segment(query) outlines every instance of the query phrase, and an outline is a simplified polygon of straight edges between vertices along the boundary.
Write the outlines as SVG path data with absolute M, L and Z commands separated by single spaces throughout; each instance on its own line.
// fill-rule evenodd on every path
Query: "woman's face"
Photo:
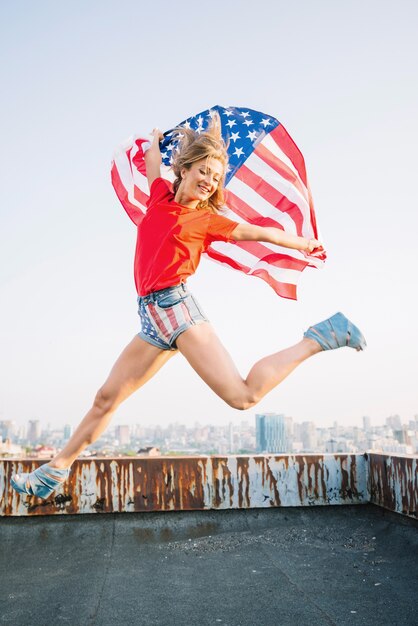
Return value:
M 202 202 L 207 201 L 216 190 L 223 175 L 223 167 L 220 160 L 214 158 L 208 159 L 204 158 L 193 163 L 190 169 L 183 168 L 181 172 L 182 179 L 181 188 L 183 197 L 189 201 L 195 201 Z

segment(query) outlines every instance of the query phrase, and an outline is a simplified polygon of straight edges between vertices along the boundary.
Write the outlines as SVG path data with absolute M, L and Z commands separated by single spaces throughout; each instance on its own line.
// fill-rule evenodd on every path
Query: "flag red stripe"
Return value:
M 296 285 L 292 284 L 284 283 L 278 281 L 271 276 L 266 269 L 260 268 L 252 272 L 250 268 L 233 260 L 230 258 L 210 248 L 209 248 L 207 252 L 210 257 L 219 262 L 239 270 L 249 275 L 259 277 L 269 284 L 279 296 L 290 299 L 297 300 L 297 292 Z
M 270 134 L 270 135 L 281 149 L 288 157 L 294 165 L 299 174 L 302 181 L 306 187 L 308 186 L 304 159 L 302 154 L 283 126 L 280 123 Z
M 132 221 L 137 225 L 139 224 L 142 219 L 144 215 L 138 207 L 130 202 L 128 195 L 128 192 L 122 182 L 116 165 L 114 162 L 111 169 L 111 178 L 113 186 L 120 201 L 125 210 Z
M 279 296 L 289 299 L 296 300 L 297 298 L 297 286 L 293 284 L 284 283 L 277 281 L 270 275 L 266 269 L 256 269 L 251 275 L 261 278 L 270 285 Z
M 146 202 L 147 203 L 149 199 L 149 195 L 145 194 L 140 188 L 135 185 L 134 186 L 134 197 L 137 201 L 146 206 Z
M 255 256 L 259 259 L 277 267 L 302 271 L 309 262 L 302 259 L 298 259 L 282 253 L 280 252 L 275 252 L 262 244 L 262 243 L 254 241 L 238 241 L 235 245 Z
M 146 177 L 146 169 L 144 157 L 144 153 L 141 145 L 147 141 L 143 139 L 136 139 L 135 144 L 138 148 L 136 153 L 132 160 L 130 160 L 139 172 Z
M 254 225 L 275 227 L 284 230 L 282 225 L 271 217 L 262 216 L 243 200 L 236 195 L 232 191 L 228 190 L 227 202 L 227 206 L 240 217 L 245 221 Z
M 288 213 L 294 221 L 298 235 L 302 234 L 303 221 L 303 216 L 299 208 L 285 196 L 256 174 L 244 164 L 236 173 L 235 177 L 248 185 L 265 200 L 268 202 L 278 210 L 284 213 Z
M 275 171 L 283 178 L 291 183 L 293 187 L 295 187 L 305 199 L 308 204 L 309 202 L 309 196 L 306 189 L 302 184 L 292 169 L 274 155 L 262 143 L 257 146 L 254 153 Z
M 229 266 L 234 269 L 240 270 L 247 274 L 251 271 L 251 268 L 217 251 L 210 246 L 206 250 L 207 255 L 211 258 Z

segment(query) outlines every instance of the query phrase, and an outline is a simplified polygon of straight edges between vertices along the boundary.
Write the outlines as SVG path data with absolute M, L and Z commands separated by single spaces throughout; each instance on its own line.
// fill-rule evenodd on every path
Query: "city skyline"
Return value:
M 255 414 L 252 422 L 243 420 L 237 424 L 230 423 L 222 425 L 196 423 L 192 426 L 176 422 L 163 426 L 155 424 L 151 426 L 142 424 L 110 426 L 95 443 L 88 447 L 80 456 L 118 456 L 125 454 L 132 456 L 151 450 L 153 455 L 183 454 L 188 455 L 198 454 L 287 453 L 349 453 L 376 450 L 400 454 L 418 454 L 418 415 L 404 423 L 399 415 L 387 416 L 382 424 L 372 426 L 369 416 L 363 416 L 361 427 L 344 425 L 336 422 L 330 427 L 321 427 L 311 421 L 299 423 L 284 414 L 270 413 L 265 414 Z M 29 420 L 26 426 L 16 427 L 13 421 L 0 421 L 0 456 L 20 454 L 44 458 L 55 454 L 65 444 L 74 429 L 67 423 L 62 430 L 48 425 L 42 427 L 39 420 Z
M 237 417 L 236 412 L 232 412 L 230 419 L 222 422 L 214 421 L 210 417 L 183 422 L 179 419 L 174 419 L 167 415 L 165 419 L 156 420 L 143 418 L 139 419 L 131 414 L 128 420 L 124 420 L 122 416 L 116 414 L 112 419 L 109 426 L 114 428 L 121 425 L 127 425 L 133 427 L 139 424 L 149 427 L 161 427 L 165 428 L 171 424 L 178 423 L 190 426 L 197 424 L 205 425 L 210 424 L 224 425 L 226 423 L 232 423 L 237 427 L 243 422 L 254 421 L 257 413 L 270 414 L 283 414 L 283 411 L 275 411 L 271 406 L 270 409 L 263 412 L 255 410 L 240 412 Z M 362 414 L 353 418 L 348 424 L 343 420 L 339 420 L 338 416 L 331 420 L 315 420 L 303 417 L 299 418 L 293 415 L 287 415 L 296 423 L 300 423 L 312 421 L 318 424 L 318 428 L 332 428 L 336 422 L 341 426 L 349 426 L 356 427 L 363 426 L 365 419 L 369 420 L 372 428 L 380 426 L 388 419 L 394 416 L 399 417 L 403 423 L 416 420 L 418 413 L 418 408 L 417 411 L 408 415 L 404 415 L 398 412 L 372 417 Z M 6 416 L 0 413 L 0 423 L 4 421 L 10 421 L 15 423 L 19 427 L 24 427 L 31 421 L 38 421 L 43 426 L 54 426 L 57 430 L 65 428 L 67 426 L 76 427 L 78 423 L 72 423 L 69 421 L 53 421 L 36 415 L 30 418 L 19 420 L 10 416 Z
M 0 8 L 1 80 L 5 96 L 0 103 L 3 148 L 0 158 L 4 184 L 0 186 L 0 290 L 2 323 L 0 327 L 0 419 L 32 420 L 38 416 L 58 426 L 79 424 L 121 350 L 139 330 L 133 275 L 135 231 L 112 190 L 109 171 L 113 150 L 133 133 L 146 134 L 155 126 L 166 130 L 193 113 L 216 104 L 244 106 L 273 115 L 285 126 L 305 157 L 318 223 L 328 256 L 324 270 L 307 269 L 301 278 L 298 302 L 281 299 L 263 282 L 204 260 L 189 284 L 244 377 L 257 359 L 297 342 L 308 327 L 341 309 L 362 329 L 369 345 L 364 354 L 344 349 L 311 358 L 255 407 L 261 413 L 280 411 L 301 421 L 360 423 L 363 414 L 375 419 L 398 412 L 406 419 L 417 413 L 415 356 L 418 339 L 415 311 L 415 251 L 418 216 L 414 203 L 415 147 L 418 136 L 418 91 L 416 76 L 418 5 L 408 1 L 338 4 L 327 1 L 288 4 L 272 1 L 229 3 L 214 0 L 204 19 L 189 0 L 176 4 L 164 2 L 140 3 L 127 0 L 123 11 L 115 4 L 75 2 L 69 5 L 47 1 L 37 5 L 4 3 Z M 170 360 L 153 380 L 120 407 L 114 420 L 125 422 L 209 419 L 222 423 L 246 418 L 218 400 L 180 355 Z M 160 24 L 157 45 L 153 26 Z M 204 39 L 211 52 L 201 52 Z

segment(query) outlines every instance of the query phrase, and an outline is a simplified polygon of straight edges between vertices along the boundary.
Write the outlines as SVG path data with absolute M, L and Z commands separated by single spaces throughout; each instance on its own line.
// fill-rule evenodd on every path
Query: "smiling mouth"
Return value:
M 207 188 L 203 186 L 199 185 L 198 186 L 199 188 L 203 193 L 208 194 L 210 193 L 210 189 Z

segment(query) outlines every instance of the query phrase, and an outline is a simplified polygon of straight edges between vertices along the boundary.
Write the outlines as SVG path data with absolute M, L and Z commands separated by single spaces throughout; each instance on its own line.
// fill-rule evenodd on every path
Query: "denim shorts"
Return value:
M 194 325 L 209 321 L 197 301 L 184 284 L 159 290 L 138 298 L 138 312 L 141 322 L 141 330 L 138 335 L 148 343 L 165 350 L 177 350 L 176 341 L 179 335 Z

